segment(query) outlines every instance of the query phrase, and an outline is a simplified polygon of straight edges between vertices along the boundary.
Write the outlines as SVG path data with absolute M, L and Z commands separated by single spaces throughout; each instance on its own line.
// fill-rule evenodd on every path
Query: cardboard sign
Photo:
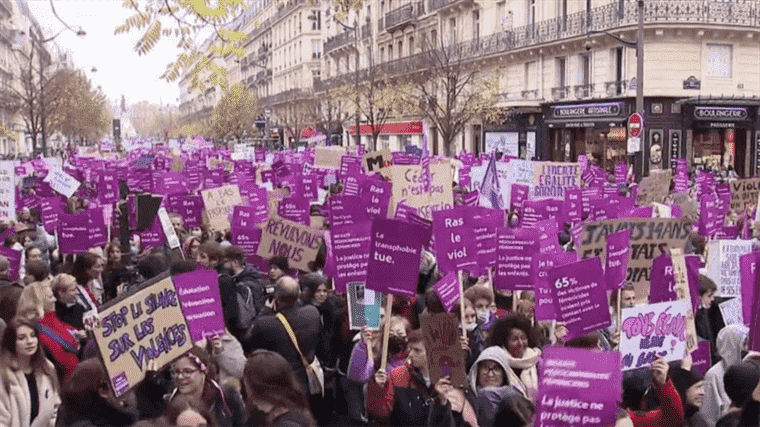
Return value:
M 611 321 L 606 294 L 606 286 L 601 261 L 597 256 L 554 268 L 548 271 L 548 283 L 552 288 L 558 322 L 564 324 L 568 330 L 566 338 L 568 340 L 611 325 Z
M 15 221 L 16 219 L 15 170 L 13 161 L 0 161 L 0 220 Z
M 706 275 L 716 283 L 717 289 L 715 295 L 725 297 L 736 297 L 741 295 L 741 281 L 740 256 L 748 253 L 752 251 L 752 241 L 748 240 L 718 240 L 709 242 L 707 251 L 708 255 L 706 263 Z
M 215 231 L 225 231 L 231 228 L 230 217 L 233 212 L 235 206 L 242 204 L 242 200 L 238 186 L 233 184 L 201 191 L 201 193 L 205 208 L 205 216 L 211 229 Z
M 552 199 L 565 200 L 565 190 L 570 189 L 580 188 L 581 167 L 576 163 L 542 162 L 533 162 L 534 167 L 532 187 L 530 191 L 530 199 L 536 200 L 545 199 Z
M 366 153 L 363 157 L 362 163 L 364 168 L 364 171 L 368 173 L 376 172 L 380 169 L 392 165 L 392 155 L 389 149 L 385 149 Z
M 653 202 L 663 203 L 669 193 L 672 174 L 672 170 L 665 170 L 663 171 L 654 171 L 650 172 L 649 176 L 644 178 L 639 184 L 637 196 L 637 204 L 641 206 L 645 206 Z
M 72 196 L 80 186 L 80 182 L 70 175 L 59 169 L 52 169 L 48 174 L 43 181 L 49 184 L 51 188 L 59 193 L 64 195 L 68 198 L 72 197 Z
M 315 260 L 323 241 L 323 232 L 274 215 L 269 218 L 267 222 L 262 228 L 262 235 L 257 254 L 263 258 L 268 259 L 274 256 L 284 256 L 288 258 L 290 267 L 305 271 L 311 271 L 308 264 Z
M 156 360 L 159 369 L 188 351 L 193 345 L 186 320 L 183 314 L 174 284 L 170 278 L 166 278 L 143 288 L 143 289 L 99 312 L 100 326 L 94 330 L 95 339 L 111 383 L 114 393 L 118 398 L 144 379 L 149 361 Z
M 333 169 L 339 169 L 341 164 L 341 156 L 346 153 L 346 148 L 339 146 L 319 146 L 314 149 L 315 153 L 314 166 L 322 168 Z
M 378 330 L 380 321 L 380 312 L 382 301 L 382 294 L 378 293 L 371 289 L 367 289 L 363 282 L 350 282 L 347 286 L 347 299 L 349 315 L 349 325 L 351 330 L 359 330 L 365 327 L 365 326 L 372 330 Z
M 589 349 L 571 348 L 550 346 L 545 349 L 539 371 L 537 402 L 536 427 L 575 426 L 601 427 L 615 425 L 616 415 L 619 410 L 618 402 L 622 391 L 622 374 L 619 352 L 600 352 Z
M 224 335 L 225 331 L 225 325 L 222 308 L 217 271 L 205 268 L 173 276 L 172 277 L 189 330 L 193 342 L 198 342 L 205 338 Z
M 453 387 L 464 387 L 466 379 L 463 352 L 459 338 L 458 327 L 459 322 L 455 315 L 446 313 L 441 313 L 432 315 L 419 317 L 423 333 L 427 355 L 429 372 L 431 383 L 434 384 L 443 377 L 449 377 Z
M 367 287 L 379 292 L 397 295 L 410 296 L 416 295 L 422 244 L 425 240 L 425 229 L 421 226 L 388 219 L 376 219 L 372 221 L 370 242 L 369 259 L 367 270 Z
M 753 178 L 749 179 L 739 179 L 730 182 L 731 199 L 730 204 L 730 208 L 738 213 L 740 213 L 750 206 L 756 203 L 760 194 L 760 178 Z
M 390 179 L 393 184 L 393 194 L 390 211 L 396 213 L 396 205 L 402 202 L 411 207 L 417 208 L 421 216 L 427 219 L 432 219 L 432 212 L 453 207 L 452 170 L 449 163 L 436 163 L 430 165 L 431 181 L 429 194 L 424 191 L 421 176 L 423 167 L 418 165 L 401 166 L 395 165 L 381 169 L 380 173 L 385 177 Z
M 622 370 L 629 370 L 647 367 L 659 357 L 664 357 L 669 361 L 679 360 L 684 357 L 687 343 L 686 338 L 687 331 L 686 320 L 690 310 L 685 301 L 672 301 L 622 309 L 621 338 L 620 350 L 622 358 Z
M 340 293 L 345 292 L 347 284 L 351 282 L 357 282 L 364 283 L 366 280 L 369 252 L 371 224 L 368 220 L 357 224 L 331 228 L 331 251 L 336 263 L 335 268 L 334 285 L 335 291 Z
M 625 280 L 634 284 L 638 301 L 646 301 L 649 292 L 650 272 L 653 260 L 669 248 L 683 248 L 692 227 L 680 219 L 640 218 L 635 219 L 620 219 L 589 223 L 584 225 L 579 244 L 579 254 L 581 258 L 596 256 L 604 257 L 606 238 L 611 234 L 627 229 L 632 229 L 630 244 L 631 251 L 627 274 Z
M 158 216 L 160 220 L 163 230 L 170 248 L 179 248 L 181 244 L 172 224 L 166 209 L 162 207 L 158 211 Z

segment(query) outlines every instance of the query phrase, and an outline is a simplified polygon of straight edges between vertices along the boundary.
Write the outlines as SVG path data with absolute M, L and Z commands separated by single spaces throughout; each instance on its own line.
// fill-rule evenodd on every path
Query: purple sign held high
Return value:
M 369 257 L 371 222 L 365 221 L 357 224 L 331 228 L 330 239 L 330 245 L 335 264 L 334 286 L 335 292 L 345 293 L 349 282 L 366 282 Z
M 246 227 L 246 228 L 236 226 L 233 221 L 231 228 L 232 244 L 239 247 L 249 256 L 256 255 L 262 236 L 262 229 Z
M 177 290 L 177 295 L 181 305 L 183 313 L 187 322 L 190 335 L 194 343 L 206 338 L 220 336 L 225 333 L 225 326 L 218 283 L 218 273 L 214 270 L 204 268 L 185 273 L 172 276 L 172 280 Z
M 90 248 L 89 230 L 90 222 L 89 214 L 83 212 L 78 214 L 73 215 L 61 213 L 59 217 L 58 231 L 60 252 L 64 254 L 74 254 L 88 251 Z
M 454 305 L 460 298 L 460 285 L 457 272 L 451 271 L 438 281 L 433 287 L 435 292 L 439 298 L 446 312 L 450 312 Z
M 523 202 L 528 199 L 528 195 L 530 190 L 527 185 L 517 184 L 512 184 L 512 187 L 510 195 L 510 208 L 515 211 L 521 215 L 522 211 Z
M 606 256 L 605 265 L 605 278 L 607 290 L 616 290 L 623 286 L 626 279 L 628 265 L 630 260 L 630 240 L 633 229 L 626 229 L 607 236 L 605 252 Z
M 329 199 L 329 215 L 331 227 L 356 224 L 368 220 L 365 207 L 362 205 L 361 198 L 357 196 L 334 196 Z
M 435 245 L 439 269 L 445 273 L 462 269 L 473 270 L 477 263 L 477 242 L 474 237 L 474 228 L 471 222 L 474 212 L 471 207 L 459 207 L 433 212 L 433 228 L 435 236 Z
M 201 226 L 202 213 L 204 205 L 201 196 L 197 195 L 187 195 L 183 196 L 170 196 L 169 201 L 170 209 L 174 212 L 178 214 L 183 218 L 184 226 L 187 229 Z
M 278 206 L 278 215 L 283 218 L 293 221 L 306 226 L 309 226 L 310 222 L 310 205 L 309 200 L 303 197 L 288 197 L 281 200 Z
M 564 324 L 568 330 L 566 338 L 568 340 L 581 336 L 598 329 L 610 326 L 611 322 L 606 293 L 606 284 L 600 258 L 594 257 L 555 268 L 549 271 L 548 279 L 553 292 L 558 322 Z
M 421 247 L 424 240 L 425 229 L 417 225 L 389 219 L 375 219 L 372 223 L 369 257 L 366 286 L 378 292 L 388 293 L 405 296 L 414 296 L 416 292 L 421 256 Z
M 51 197 L 40 200 L 40 214 L 45 230 L 50 234 L 54 234 L 58 221 L 59 214 L 63 213 L 65 208 L 65 202 L 59 197 Z
M 496 272 L 494 276 L 494 285 L 497 289 L 508 290 L 533 290 L 534 275 L 531 255 L 538 252 L 538 231 L 533 229 L 515 229 L 502 227 L 497 230 L 498 247 Z
M 554 302 L 554 298 L 548 278 L 548 271 L 556 267 L 576 262 L 578 255 L 574 252 L 562 252 L 558 253 L 537 254 L 533 257 L 532 264 L 533 271 L 536 272 L 534 286 L 535 303 L 534 312 L 536 320 L 556 320 L 556 306 Z
M 13 281 L 17 281 L 21 278 L 19 276 L 21 263 L 22 251 L 19 251 L 0 245 L 0 254 L 6 257 L 9 261 L 9 265 L 8 278 Z
M 760 265 L 760 252 L 755 251 L 740 256 L 741 288 L 742 309 L 744 322 L 749 326 L 752 317 L 752 305 L 760 295 L 756 291 L 758 280 L 758 268 Z
M 392 193 L 392 185 L 390 182 L 377 180 L 367 180 L 361 184 L 361 203 L 366 209 L 367 215 L 370 219 L 379 218 L 387 218 L 389 204 Z
M 558 347 L 551 346 L 546 348 L 539 370 L 536 422 L 536 427 L 561 426 L 577 426 L 594 427 L 613 426 L 616 421 L 616 415 L 619 410 L 618 402 L 622 392 L 622 371 L 620 354 L 616 352 L 600 352 L 589 349 Z

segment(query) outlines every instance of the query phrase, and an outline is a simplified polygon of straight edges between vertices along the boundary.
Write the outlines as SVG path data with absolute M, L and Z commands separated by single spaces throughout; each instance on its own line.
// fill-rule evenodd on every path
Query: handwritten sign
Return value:
M 670 184 L 672 177 L 672 170 L 665 170 L 663 171 L 654 171 L 650 172 L 649 176 L 644 178 L 640 183 L 637 195 L 637 204 L 641 206 L 645 206 L 653 202 L 662 203 L 667 196 L 670 188 Z
M 391 152 L 387 148 L 382 150 L 366 153 L 363 157 L 363 165 L 365 172 L 372 173 L 370 172 L 375 172 L 382 168 L 392 165 L 392 156 Z
M 689 308 L 685 301 L 671 301 L 623 309 L 622 314 L 620 351 L 622 358 L 623 370 L 629 370 L 647 367 L 659 357 L 664 357 L 669 361 L 681 360 L 684 356 L 687 344 L 686 337 L 687 330 L 686 324 Z
M 341 164 L 341 156 L 346 153 L 346 148 L 338 146 L 319 146 L 315 148 L 315 157 L 314 166 L 322 168 L 333 169 L 339 169 Z
M 717 286 L 717 290 L 716 295 L 726 297 L 735 297 L 741 295 L 741 280 L 740 257 L 752 251 L 752 241 L 748 240 L 719 240 L 710 242 L 708 246 L 708 256 L 706 264 L 707 276 L 713 280 Z
M 449 163 L 436 163 L 430 165 L 431 180 L 430 193 L 425 193 L 422 181 L 422 167 L 418 165 L 401 166 L 397 165 L 391 166 L 381 169 L 380 173 L 385 177 L 390 179 L 393 184 L 390 212 L 396 212 L 396 205 L 402 202 L 411 207 L 417 208 L 421 216 L 427 219 L 432 219 L 432 212 L 453 207 L 452 169 Z
M 726 325 L 736 324 L 741 325 L 743 324 L 743 318 L 741 298 L 740 297 L 736 297 L 723 302 L 718 305 L 725 324 Z
M 104 310 L 99 313 L 100 326 L 95 331 L 95 339 L 116 397 L 121 396 L 138 383 L 143 380 L 149 361 L 155 360 L 159 368 L 169 363 L 189 350 L 192 346 L 187 323 L 181 309 L 175 286 L 169 277 L 148 286 Z
M 730 182 L 731 199 L 730 204 L 731 209 L 739 213 L 750 206 L 755 204 L 760 194 L 760 178 L 752 178 L 750 179 L 739 179 Z
M 242 200 L 238 186 L 233 184 L 201 191 L 201 193 L 205 208 L 205 215 L 208 221 L 210 228 L 215 231 L 225 231 L 231 228 L 230 220 L 230 216 L 233 212 L 235 206 L 242 204 Z
M 565 200 L 565 190 L 572 188 L 580 188 L 581 167 L 576 163 L 540 162 L 533 162 L 534 169 L 532 187 L 530 193 L 530 199 L 536 200 L 545 199 L 554 199 Z
M 170 248 L 180 248 L 180 242 L 178 237 L 165 208 L 161 207 L 158 211 L 158 216 L 160 220 L 163 231 L 169 244 Z
M 6 220 L 13 221 L 16 219 L 15 186 L 15 170 L 13 161 L 0 161 L 0 220 Z
M 277 216 L 273 214 L 262 228 L 262 235 L 257 254 L 263 258 L 268 259 L 274 256 L 283 256 L 289 258 L 290 266 L 305 271 L 311 271 L 308 264 L 315 260 L 318 252 L 323 242 L 323 232 Z
M 429 316 L 421 316 L 420 321 L 423 333 L 427 355 L 429 372 L 432 384 L 444 377 L 450 377 L 451 384 L 456 387 L 463 387 L 465 383 L 465 370 L 462 349 L 457 329 L 459 321 L 455 315 L 446 313 L 441 313 Z
M 48 183 L 52 189 L 69 198 L 73 195 L 80 186 L 80 182 L 70 175 L 59 169 L 53 169 L 48 174 L 43 181 Z

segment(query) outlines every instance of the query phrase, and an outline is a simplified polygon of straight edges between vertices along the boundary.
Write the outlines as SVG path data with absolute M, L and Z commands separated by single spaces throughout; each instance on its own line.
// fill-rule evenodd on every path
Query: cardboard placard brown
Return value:
M 392 156 L 390 150 L 386 149 L 375 151 L 366 153 L 363 157 L 362 163 L 365 172 L 369 173 L 376 172 L 382 168 L 389 166 L 392 160 Z
M 315 260 L 324 239 L 323 231 L 304 226 L 295 222 L 284 219 L 276 215 L 271 215 L 266 224 L 262 225 L 262 235 L 257 254 L 263 258 L 268 259 L 274 256 L 284 256 L 288 258 L 290 267 L 305 271 L 311 271 L 308 263 Z
M 760 190 L 760 178 L 751 178 L 749 179 L 739 179 L 730 182 L 731 196 L 731 209 L 739 213 L 740 213 L 750 206 L 756 204 Z
M 687 337 L 687 349 L 690 353 L 697 349 L 697 334 L 695 326 L 695 314 L 692 309 L 691 295 L 688 282 L 687 270 L 683 250 L 680 248 L 672 248 L 670 251 L 672 261 L 676 295 L 677 295 L 679 300 L 685 302 L 687 309 L 686 325 Z
M 175 287 L 171 279 L 167 277 L 112 305 L 98 314 L 100 325 L 95 327 L 94 332 L 95 340 L 116 396 L 121 396 L 144 379 L 149 360 L 156 360 L 159 369 L 189 350 L 193 345 L 186 320 L 183 314 Z
M 421 216 L 432 221 L 432 211 L 448 209 L 453 208 L 453 196 L 452 181 L 453 173 L 451 164 L 446 162 L 430 164 L 431 182 L 429 193 L 424 192 L 421 179 L 422 169 L 421 165 L 394 165 L 386 167 L 380 170 L 380 174 L 390 179 L 393 184 L 389 212 L 396 212 L 396 205 L 402 201 L 407 205 L 418 209 Z
M 431 383 L 436 384 L 438 380 L 444 377 L 450 377 L 451 384 L 456 387 L 464 387 L 466 380 L 464 361 L 464 356 L 457 328 L 460 323 L 455 315 L 447 313 L 440 313 L 429 316 L 421 316 L 420 320 L 424 337 Z
M 631 256 L 626 277 L 626 281 L 634 284 L 636 292 L 637 301 L 642 302 L 647 300 L 649 294 L 650 272 L 653 260 L 669 249 L 677 248 L 683 249 L 687 238 L 691 230 L 691 226 L 682 219 L 660 218 L 631 218 L 602 221 L 586 224 L 583 229 L 578 251 L 581 258 L 597 256 L 604 258 L 605 254 L 606 237 L 611 234 L 626 229 L 633 229 L 630 241 Z
M 640 183 L 637 195 L 637 204 L 641 206 L 646 206 L 653 202 L 662 203 L 664 202 L 669 192 L 672 178 L 672 170 L 665 170 L 663 171 L 656 171 L 650 172 L 649 176 L 644 178 Z
M 339 146 L 319 146 L 314 148 L 315 152 L 315 157 L 314 166 L 316 167 L 332 169 L 340 169 L 341 157 L 346 154 L 346 148 Z
M 204 217 L 212 230 L 223 232 L 231 228 L 230 222 L 230 218 L 234 210 L 234 207 L 242 204 L 242 199 L 237 184 L 232 184 L 201 191 L 201 193 L 204 204 Z

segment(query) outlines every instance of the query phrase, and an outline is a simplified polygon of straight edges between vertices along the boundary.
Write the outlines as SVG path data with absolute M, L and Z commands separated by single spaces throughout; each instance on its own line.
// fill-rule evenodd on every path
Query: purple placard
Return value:
M 258 228 L 246 228 L 236 227 L 234 224 L 231 226 L 232 244 L 239 247 L 249 256 L 256 255 L 262 234 L 262 229 Z
M 675 282 L 672 265 L 672 262 L 668 253 L 664 253 L 654 259 L 650 274 L 651 280 L 649 300 L 650 304 L 678 300 L 678 296 L 675 291 Z M 696 312 L 700 303 L 699 288 L 699 281 L 698 277 L 701 264 L 700 256 L 694 255 L 684 255 L 687 272 L 687 277 L 692 305 L 693 312 Z
M 260 215 L 260 211 L 259 206 L 235 206 L 233 212 L 231 226 L 236 228 L 249 229 L 255 227 L 257 224 L 267 222 L 267 215 Z
M 494 281 L 494 285 L 497 289 L 508 290 L 533 290 L 534 275 L 531 255 L 538 252 L 538 231 L 533 229 L 512 228 L 500 227 L 497 231 L 498 257 Z
M 711 359 L 711 347 L 709 341 L 702 341 L 697 344 L 697 348 L 691 353 L 692 361 L 692 369 L 696 370 L 700 374 L 698 375 L 704 376 L 707 371 L 712 366 Z
M 89 228 L 89 215 L 85 212 L 73 215 L 63 213 L 59 214 L 58 232 L 60 252 L 64 254 L 75 254 L 85 252 L 90 249 Z
M 197 195 L 186 195 L 184 196 L 170 196 L 170 202 L 169 204 L 173 212 L 179 214 L 183 219 L 184 227 L 187 229 L 201 226 L 203 207 L 202 197 Z
M 151 228 L 145 231 L 139 233 L 141 242 L 141 249 L 144 251 L 149 249 L 161 247 L 163 245 L 165 237 L 162 226 L 161 227 L 160 219 L 157 214 Z
M 266 169 L 268 170 L 262 170 L 261 173 L 261 177 L 262 183 L 270 182 L 270 183 L 274 181 L 275 175 L 274 171 L 270 169 Z
M 119 184 L 118 177 L 116 172 L 99 172 L 98 195 L 99 202 L 102 204 L 109 204 L 117 202 L 119 199 Z
M 478 208 L 478 213 L 474 218 L 474 223 L 477 224 L 474 228 L 474 235 L 477 245 L 477 250 L 476 254 L 478 267 L 480 267 L 480 273 L 487 272 L 487 269 L 496 267 L 497 259 L 497 248 L 498 244 L 497 233 L 497 228 L 505 226 L 505 212 L 502 210 L 483 208 Z
M 308 227 L 310 224 L 310 204 L 309 200 L 303 197 L 296 197 L 292 196 L 292 197 L 283 198 L 278 205 L 278 215 L 283 218 L 299 223 Z
M 630 260 L 630 240 L 633 229 L 626 229 L 607 236 L 605 251 L 606 256 L 605 265 L 605 278 L 607 290 L 613 291 L 619 289 L 625 283 L 628 265 Z
M 466 193 L 462 198 L 462 205 L 467 206 L 477 206 L 479 198 L 480 195 L 478 190 L 473 190 L 473 191 Z
M 301 180 L 301 184 L 299 188 L 300 195 L 306 198 L 311 201 L 318 199 L 318 191 L 319 187 L 318 183 L 322 181 L 318 177 L 314 176 L 308 176 L 304 175 Z
M 267 194 L 267 190 L 262 187 L 255 186 L 247 188 L 247 197 L 248 205 L 254 208 L 254 222 L 258 223 L 267 221 L 269 206 Z
M 416 295 L 422 244 L 424 240 L 425 230 L 417 225 L 389 219 L 376 219 L 372 221 L 369 257 L 366 286 L 378 292 L 388 293 L 412 297 Z
M 516 184 L 512 184 L 512 187 L 510 195 L 510 208 L 515 211 L 520 215 L 522 211 L 523 202 L 528 199 L 529 189 L 528 185 Z
M 271 165 L 272 170 L 277 178 L 283 178 L 289 175 L 290 175 L 290 171 L 288 167 L 283 161 L 279 160 L 278 160 Z
M 464 188 L 470 188 L 471 184 L 471 179 L 470 175 L 471 169 L 468 165 L 459 169 L 459 183 L 458 181 L 459 186 L 463 187 Z
M 154 175 L 154 189 L 157 194 L 171 195 L 172 194 L 186 194 L 188 189 L 188 182 L 184 175 L 180 172 L 162 172 Z
M 418 212 L 417 208 L 412 207 L 402 202 L 399 202 L 396 207 L 396 210 L 394 218 L 395 219 L 403 221 L 408 222 L 408 219 L 411 214 L 417 214 Z
M 331 228 L 330 237 L 330 247 L 335 263 L 334 288 L 337 293 L 346 293 L 347 284 L 351 282 L 359 282 L 363 283 L 366 281 L 369 258 L 370 236 L 372 224 L 369 220 L 357 224 Z
M 598 329 L 610 326 L 611 321 L 606 294 L 606 285 L 603 280 L 604 276 L 600 258 L 593 257 L 549 270 L 548 279 L 553 294 L 558 322 L 564 324 L 568 330 L 566 338 L 568 340 L 581 336 Z
M 580 221 L 583 215 L 583 206 L 581 198 L 582 190 L 575 188 L 569 188 L 565 190 L 565 203 L 563 207 L 563 211 L 564 223 L 576 223 Z
M 103 208 L 93 208 L 86 211 L 89 217 L 89 243 L 90 247 L 103 247 L 107 245 L 108 241 L 108 231 L 106 226 Z
M 20 278 L 20 269 L 21 265 L 22 251 L 19 251 L 0 245 L 0 254 L 4 256 L 8 259 L 10 265 L 8 275 L 10 280 L 14 281 L 18 281 Z
M 329 199 L 329 218 L 331 227 L 356 224 L 362 222 L 367 221 L 368 219 L 365 207 L 362 205 L 361 198 L 357 196 L 334 196 Z
M 367 215 L 369 219 L 380 218 L 387 218 L 390 199 L 392 195 L 392 183 L 386 181 L 376 180 L 367 180 L 361 184 L 361 203 L 366 209 Z
M 435 292 L 441 301 L 446 312 L 450 312 L 453 307 L 460 297 L 460 288 L 457 272 L 451 271 L 438 281 L 433 287 Z
M 742 311 L 745 324 L 749 327 L 752 317 L 752 306 L 758 296 L 755 290 L 758 282 L 758 267 L 760 260 L 760 252 L 755 251 L 740 256 L 741 285 Z
M 558 226 L 556 221 L 552 219 L 540 221 L 534 227 L 538 230 L 539 248 L 539 253 L 546 254 L 562 252 L 562 248 L 559 244 L 558 235 Z
M 752 304 L 752 308 L 751 313 L 753 313 L 752 320 L 749 328 L 750 332 L 749 339 L 749 350 L 760 351 L 760 304 L 757 297 Z
M 473 270 L 477 263 L 477 242 L 475 238 L 473 225 L 471 221 L 475 213 L 473 208 L 462 206 L 433 212 L 433 228 L 435 236 L 435 251 L 439 269 L 444 273 L 464 269 Z
M 183 313 L 187 322 L 190 335 L 194 343 L 209 337 L 222 336 L 225 332 L 225 326 L 221 302 L 221 297 L 218 282 L 218 274 L 216 270 L 202 268 L 190 272 L 171 276 L 177 291 L 177 295 L 181 305 Z
M 535 303 L 534 312 L 536 320 L 556 320 L 556 311 L 553 293 L 551 290 L 551 285 L 548 280 L 548 271 L 553 268 L 563 265 L 573 263 L 577 261 L 577 254 L 574 252 L 555 253 L 537 254 L 533 257 L 532 264 L 533 271 L 536 272 L 534 286 Z
M 58 221 L 58 215 L 64 212 L 64 201 L 59 197 L 51 197 L 40 200 L 40 215 L 45 229 L 49 234 L 53 234 L 55 232 Z
M 627 176 L 627 166 L 625 162 L 618 162 L 615 167 L 614 180 L 615 184 L 625 184 Z
M 341 195 L 348 196 L 360 196 L 360 188 L 361 182 L 359 176 L 349 176 L 345 178 L 343 190 Z
M 548 346 L 545 350 L 539 369 L 536 422 L 536 427 L 573 426 L 598 427 L 614 425 L 619 408 L 618 404 L 622 391 L 622 371 L 620 354 L 616 352 L 602 352 L 586 349 Z

